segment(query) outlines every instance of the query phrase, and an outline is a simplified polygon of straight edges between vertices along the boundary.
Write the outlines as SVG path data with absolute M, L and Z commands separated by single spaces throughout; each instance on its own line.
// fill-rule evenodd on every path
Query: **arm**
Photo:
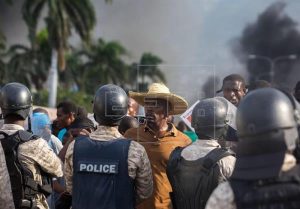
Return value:
M 62 161 L 63 163 L 65 160 L 65 156 L 67 151 L 70 144 L 74 139 L 73 137 L 71 140 L 68 140 L 59 153 L 58 156 Z
M 234 169 L 236 158 L 233 156 L 228 156 L 224 158 L 223 158 L 218 162 L 219 164 L 220 169 L 221 173 L 225 178 L 225 179 L 229 179 L 230 175 L 231 176 Z
M 31 140 L 20 145 L 18 151 L 19 159 L 23 158 L 24 159 L 29 158 L 33 160 L 34 162 L 38 164 L 43 171 L 53 176 L 57 177 L 61 177 L 63 176 L 62 165 L 61 161 L 51 149 L 45 140 L 41 138 L 35 140 Z
M 8 172 L 6 163 L 5 158 L 4 152 L 0 142 L 0 192 L 0 208 L 13 209 L 15 208 L 14 205 L 11 187 L 10 182 L 10 178 Z
M 65 156 L 69 145 L 76 137 L 81 135 L 84 136 L 88 136 L 89 134 L 89 132 L 87 130 L 83 129 L 71 129 L 67 132 L 71 134 L 70 135 L 69 141 L 68 139 L 66 143 L 59 153 L 58 156 L 64 163 L 65 160 Z
M 66 189 L 71 195 L 72 193 L 72 186 L 73 168 L 73 153 L 75 142 L 76 141 L 72 141 L 70 144 L 66 153 L 65 160 L 64 169 L 65 181 L 66 185 Z
M 234 201 L 234 194 L 228 182 L 223 182 L 225 183 L 221 183 L 213 192 L 209 198 L 206 205 L 205 209 L 236 209 L 236 205 Z
M 136 195 L 136 204 L 138 204 L 144 200 L 145 199 L 151 196 L 153 191 L 153 180 L 151 166 L 146 152 L 143 146 L 138 143 L 132 140 L 129 150 L 128 156 L 129 176 L 135 179 Z
M 64 186 L 61 185 L 57 180 L 53 180 L 53 190 L 58 193 L 60 194 L 64 192 L 65 192 L 65 190 Z

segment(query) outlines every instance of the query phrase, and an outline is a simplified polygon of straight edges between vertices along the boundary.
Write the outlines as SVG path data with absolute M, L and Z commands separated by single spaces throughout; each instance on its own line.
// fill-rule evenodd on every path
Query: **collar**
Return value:
M 165 132 L 164 136 L 160 138 L 171 136 L 174 137 L 176 137 L 178 135 L 178 131 L 175 126 L 174 124 L 170 123 L 168 123 L 168 126 L 171 126 L 171 129 L 169 131 Z M 148 132 L 152 135 L 155 135 L 155 132 L 145 125 L 144 126 L 144 132 Z
M 97 139 L 111 139 L 122 138 L 122 136 L 119 132 L 117 126 L 109 127 L 111 126 L 105 126 L 99 125 L 95 131 L 90 134 L 90 138 Z
M 25 130 L 24 127 L 21 126 L 16 124 L 3 124 L 2 128 L 0 129 L 5 130 L 9 130 L 7 131 L 12 130 L 12 131 L 15 130 Z
M 199 146 L 202 147 L 221 147 L 221 146 L 218 142 L 217 140 L 211 140 L 213 139 L 209 140 L 200 139 L 196 140 L 194 143 L 193 141 L 193 145 Z

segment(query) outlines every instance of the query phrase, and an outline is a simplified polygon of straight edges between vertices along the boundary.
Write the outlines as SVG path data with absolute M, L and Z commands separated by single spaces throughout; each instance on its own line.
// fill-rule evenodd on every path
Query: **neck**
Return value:
M 148 127 L 154 134 L 156 136 L 159 138 L 161 138 L 165 136 L 165 133 L 169 130 L 169 126 L 166 122 L 161 124 L 156 128 L 152 129 L 151 127 Z
M 4 120 L 4 124 L 14 124 L 19 125 L 23 127 L 24 127 L 25 123 L 24 120 L 11 119 L 7 118 L 5 119 Z

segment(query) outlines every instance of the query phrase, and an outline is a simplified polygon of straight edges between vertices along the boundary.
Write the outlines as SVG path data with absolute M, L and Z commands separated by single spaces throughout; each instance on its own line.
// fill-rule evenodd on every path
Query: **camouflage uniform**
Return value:
M 10 179 L 6 165 L 5 156 L 0 142 L 0 209 L 15 209 L 13 199 L 10 182 Z
M 128 155 L 128 173 L 131 178 L 135 180 L 136 198 L 139 200 L 148 198 L 152 194 L 153 186 L 152 173 L 150 163 L 144 147 L 138 143 L 134 141 L 132 141 L 129 148 Z M 101 141 L 108 141 L 113 139 L 122 138 L 122 135 L 118 131 L 117 127 L 98 126 L 96 131 L 90 134 L 90 138 L 94 140 Z M 72 189 L 73 183 L 72 185 L 73 167 L 73 155 L 75 140 L 69 146 L 65 157 L 64 174 L 65 174 L 66 186 L 68 192 L 72 193 Z
M 42 182 L 42 178 L 40 172 L 40 168 L 47 173 L 56 177 L 63 177 L 62 164 L 60 160 L 50 148 L 45 140 L 41 138 L 38 139 L 33 140 L 20 144 L 18 150 L 18 158 L 21 165 L 29 169 L 32 173 L 35 181 L 41 184 Z M 1 130 L 9 135 L 13 134 L 19 130 L 24 130 L 24 127 L 14 124 L 4 124 Z M 41 209 L 47 209 L 49 208 L 44 195 L 42 194 L 37 194 L 35 198 L 37 201 L 37 206 Z
M 211 151 L 216 148 L 220 148 L 222 146 L 215 140 L 205 140 L 201 139 L 196 141 L 182 150 L 181 156 L 186 160 L 190 161 L 194 161 L 205 156 Z M 222 179 L 228 179 L 231 175 L 233 171 L 236 159 L 234 156 L 227 156 L 218 161 L 217 164 L 219 165 L 220 171 L 221 176 L 222 174 Z
M 206 205 L 205 209 L 235 209 L 237 208 L 235 202 L 234 194 L 229 182 L 224 182 L 219 185 L 213 192 L 210 197 Z M 284 163 L 281 170 L 283 171 L 287 171 L 294 167 L 296 164 L 296 160 L 293 155 L 287 154 L 286 154 L 285 158 Z

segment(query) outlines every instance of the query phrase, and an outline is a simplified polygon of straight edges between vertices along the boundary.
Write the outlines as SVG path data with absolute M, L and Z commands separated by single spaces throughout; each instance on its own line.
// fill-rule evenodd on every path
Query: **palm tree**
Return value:
M 124 61 L 123 62 L 123 57 L 127 55 L 126 49 L 119 43 L 114 41 L 106 42 L 101 38 L 95 43 L 90 46 L 89 50 L 83 50 L 75 54 L 75 57 L 69 57 L 70 65 L 72 74 L 75 82 L 80 89 L 81 90 L 93 94 L 99 85 L 109 83 L 113 83 L 119 85 L 121 85 L 127 82 L 128 72 L 128 67 Z
M 49 106 L 55 106 L 57 89 L 57 65 L 61 70 L 65 69 L 64 51 L 67 47 L 67 43 L 71 29 L 74 29 L 85 43 L 88 43 L 90 39 L 90 33 L 96 22 L 95 12 L 92 4 L 90 0 L 25 0 L 22 10 L 23 17 L 29 29 L 29 38 L 31 42 L 31 47 L 35 49 L 35 37 L 38 21 L 41 17 L 41 14 L 44 8 L 48 8 L 48 14 L 46 18 L 46 23 L 49 36 L 49 42 L 52 47 L 51 58 L 51 65 L 49 73 Z
M 49 46 L 47 31 L 43 29 L 36 37 L 36 44 L 35 49 L 23 45 L 17 44 L 11 46 L 6 54 L 10 58 L 7 64 L 7 68 L 12 70 L 7 71 L 6 79 L 10 81 L 17 81 L 25 84 L 31 88 L 34 87 L 38 90 L 44 89 L 44 84 L 47 79 L 47 74 L 50 64 L 51 47 Z
M 139 63 L 133 63 L 131 66 L 130 71 L 130 75 L 129 77 L 133 78 L 137 78 L 132 80 L 133 81 L 141 80 L 141 83 L 137 82 L 139 86 L 138 89 L 142 91 L 148 90 L 147 89 L 147 85 L 148 85 L 145 80 L 147 78 L 154 82 L 161 82 L 166 83 L 166 79 L 164 74 L 159 67 L 159 65 L 163 62 L 162 59 L 155 55 L 151 53 L 143 53 L 143 54 L 140 59 Z M 134 82 L 131 82 L 132 85 L 134 85 Z

